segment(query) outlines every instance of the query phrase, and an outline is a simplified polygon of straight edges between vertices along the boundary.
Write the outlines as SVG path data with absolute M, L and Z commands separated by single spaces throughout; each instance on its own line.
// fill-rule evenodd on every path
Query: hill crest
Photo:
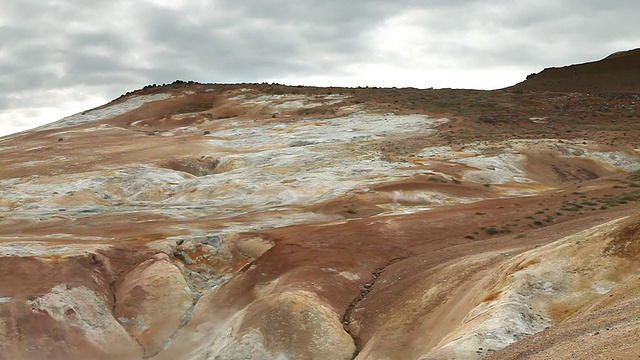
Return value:
M 539 73 L 529 75 L 525 81 L 507 88 L 511 90 L 536 91 L 593 93 L 640 93 L 640 48 L 632 50 L 617 52 L 597 61 L 560 67 L 547 68 Z

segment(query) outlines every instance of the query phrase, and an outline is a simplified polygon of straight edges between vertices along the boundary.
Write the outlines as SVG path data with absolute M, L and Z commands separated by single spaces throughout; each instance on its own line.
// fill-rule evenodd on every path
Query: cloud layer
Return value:
M 277 82 L 298 85 L 453 87 L 490 89 L 504 87 L 522 80 L 526 74 L 548 67 L 596 60 L 616 51 L 640 47 L 640 23 L 636 19 L 640 6 L 638 1 L 548 1 L 412 0 L 324 1 L 242 0 L 155 0 L 98 2 L 85 0 L 6 0 L 0 3 L 0 134 L 36 126 L 103 103 L 127 91 L 153 83 L 168 83 L 178 79 L 205 82 Z

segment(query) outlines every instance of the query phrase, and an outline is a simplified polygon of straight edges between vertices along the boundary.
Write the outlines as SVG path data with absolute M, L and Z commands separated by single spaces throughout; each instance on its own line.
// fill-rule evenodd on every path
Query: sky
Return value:
M 0 136 L 35 127 L 103 104 L 127 92 L 151 84 L 161 84 L 181 80 L 208 83 L 252 82 L 273 82 L 291 85 L 498 89 L 520 82 L 529 74 L 550 67 L 599 60 L 614 52 L 640 47 L 640 0 L 503 0 L 152 0 L 1 0 L 0 5 Z

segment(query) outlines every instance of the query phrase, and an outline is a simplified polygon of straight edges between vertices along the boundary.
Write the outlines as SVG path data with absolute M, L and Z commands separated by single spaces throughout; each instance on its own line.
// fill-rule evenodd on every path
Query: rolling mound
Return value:
M 640 114 L 633 94 L 623 95 L 550 92 L 289 87 L 275 84 L 202 84 L 178 82 L 164 86 L 151 86 L 126 94 L 110 103 L 32 130 L 0 139 L 0 359 L 496 359 L 631 358 L 640 352 L 637 339 L 640 259 Z

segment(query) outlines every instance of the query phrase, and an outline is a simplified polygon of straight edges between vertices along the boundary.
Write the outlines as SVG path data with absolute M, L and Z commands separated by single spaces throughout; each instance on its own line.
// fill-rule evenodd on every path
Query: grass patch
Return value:
M 485 233 L 489 235 L 495 235 L 499 233 L 499 230 L 497 228 L 493 227 L 489 227 L 484 229 Z
M 169 112 L 170 115 L 175 115 L 179 114 L 192 113 L 205 111 L 210 109 L 213 107 L 213 103 L 209 102 L 202 102 L 198 103 L 194 103 L 188 104 L 185 107 Z
M 636 201 L 640 200 L 640 190 L 637 190 L 623 194 L 617 198 L 621 201 Z
M 484 229 L 484 232 L 489 235 L 493 235 L 510 233 L 513 231 L 507 226 L 503 226 L 503 227 L 499 229 L 494 226 L 492 226 Z

